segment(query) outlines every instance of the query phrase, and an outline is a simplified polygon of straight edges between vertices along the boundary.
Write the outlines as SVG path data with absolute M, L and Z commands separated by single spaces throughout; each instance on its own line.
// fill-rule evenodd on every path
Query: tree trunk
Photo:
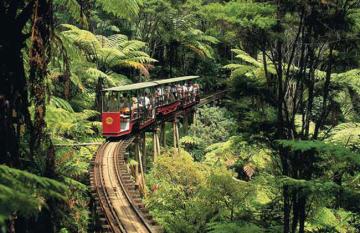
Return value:
M 19 148 L 20 137 L 24 135 L 26 126 L 31 132 L 32 126 L 28 109 L 29 104 L 22 52 L 21 50 L 25 45 L 25 41 L 27 37 L 23 32 L 25 25 L 31 17 L 34 1 L 30 1 L 21 11 L 22 1 L 4 1 L 0 6 L 0 24 L 1 28 L 7 28 L 6 32 L 0 36 L 0 78 L 1 82 L 0 89 L 0 140 L 2 145 L 0 147 L 0 163 L 14 167 L 21 168 Z

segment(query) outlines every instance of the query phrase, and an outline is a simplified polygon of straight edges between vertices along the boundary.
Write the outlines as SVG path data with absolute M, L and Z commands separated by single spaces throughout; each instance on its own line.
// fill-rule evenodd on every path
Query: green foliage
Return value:
M 237 180 L 233 178 L 233 173 L 223 168 L 212 168 L 198 162 L 194 162 L 191 156 L 182 151 L 180 155 L 172 156 L 164 155 L 159 158 L 148 176 L 149 183 L 149 187 L 158 187 L 146 197 L 147 206 L 151 211 L 156 220 L 164 226 L 167 232 L 204 232 L 208 223 L 213 221 L 232 220 L 246 214 L 246 199 L 252 191 L 251 185 L 246 182 Z
M 229 223 L 224 222 L 226 223 L 215 223 L 209 224 L 209 229 L 208 227 L 209 232 L 214 233 L 231 233 L 246 232 L 257 233 L 261 233 L 265 232 L 264 229 L 261 228 L 254 224 L 245 223 L 227 222 Z
M 309 222 L 308 226 L 306 227 L 307 231 L 312 232 L 317 232 L 320 230 L 332 232 L 344 233 L 351 232 L 356 232 L 356 230 L 352 227 L 350 223 L 351 219 L 351 212 L 348 212 L 341 209 L 339 210 L 334 210 L 327 208 L 323 207 L 316 210 L 311 217 L 311 219 Z
M 355 123 L 349 122 L 351 123 L 344 123 L 340 124 L 333 128 L 330 132 L 329 138 L 326 139 L 326 141 L 337 144 L 356 149 L 360 149 L 360 125 L 359 123 Z
M 0 203 L 1 201 L 0 210 L 0 226 L 3 225 L 5 220 L 12 214 L 16 213 L 24 217 L 30 217 L 41 211 L 42 208 L 46 207 L 46 201 L 53 198 L 63 201 L 67 200 L 67 188 L 64 184 L 54 180 L 38 176 L 28 172 L 8 167 L 4 165 L 0 165 Z
M 207 107 L 205 106 L 197 111 L 195 118 L 195 122 L 191 125 L 190 130 L 190 135 L 196 136 L 204 141 L 209 145 L 215 142 L 224 141 L 234 134 L 236 130 L 236 123 L 229 117 L 229 113 L 226 109 L 222 108 L 212 107 Z
M 111 77 L 111 73 L 122 67 L 132 68 L 140 71 L 140 73 L 146 76 L 149 76 L 147 65 L 157 61 L 141 50 L 145 47 L 145 43 L 137 40 L 128 40 L 127 36 L 119 34 L 115 34 L 108 37 L 97 35 L 85 30 L 80 29 L 72 25 L 65 24 L 62 26 L 66 29 L 61 33 L 81 50 L 90 62 L 94 62 L 97 66 L 98 71 L 94 68 L 88 69 L 87 73 L 89 77 L 101 77 L 112 80 Z M 113 85 L 119 83 L 112 83 Z
M 230 114 L 226 109 L 222 108 L 204 106 L 198 110 L 195 116 L 195 120 L 191 126 L 190 125 L 189 136 L 185 137 L 180 140 L 181 144 L 193 155 L 196 160 L 200 161 L 204 158 L 205 148 L 213 143 L 227 140 L 230 136 L 234 134 L 236 130 L 236 125 L 233 119 L 229 116 Z
M 312 152 L 322 154 L 326 156 L 326 158 L 333 159 L 337 162 L 345 162 L 356 165 L 360 165 L 360 159 L 359 155 L 344 147 L 340 145 L 331 144 L 320 141 L 301 140 L 297 141 L 293 140 L 279 140 L 278 143 L 284 147 L 290 148 L 293 151 L 305 152 L 312 151 Z
M 129 18 L 135 15 L 139 12 L 139 5 L 143 2 L 140 0 L 96 0 L 96 3 L 100 5 L 104 11 L 112 14 L 117 17 L 122 17 Z

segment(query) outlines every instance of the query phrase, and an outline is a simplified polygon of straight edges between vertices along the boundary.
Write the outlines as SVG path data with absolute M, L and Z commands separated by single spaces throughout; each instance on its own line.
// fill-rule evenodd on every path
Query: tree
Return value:
M 269 100 L 277 107 L 277 123 L 276 138 L 283 139 L 300 139 L 305 140 L 318 139 L 327 122 L 329 114 L 332 110 L 332 94 L 336 92 L 334 85 L 337 79 L 333 73 L 338 66 L 336 54 L 343 52 L 344 48 L 340 41 L 354 41 L 355 21 L 352 14 L 358 10 L 359 5 L 358 1 L 347 2 L 343 4 L 338 2 L 299 2 L 285 3 L 275 0 L 272 4 L 274 10 L 273 14 L 276 18 L 272 28 L 268 28 L 269 33 L 263 34 L 257 30 L 252 30 L 257 36 L 262 35 L 262 41 L 254 40 L 255 45 L 262 53 L 261 59 L 257 60 L 257 53 L 250 53 L 250 57 L 244 51 L 235 50 L 237 57 L 242 59 L 245 64 L 226 66 L 233 70 L 233 76 L 263 78 L 270 92 Z M 289 187 L 285 183 L 284 188 L 284 232 L 295 232 L 298 228 L 299 232 L 304 232 L 306 214 L 307 196 L 295 190 L 289 191 Z M 279 153 L 282 165 L 283 175 L 299 179 L 306 178 L 304 173 L 296 174 L 295 164 L 303 169 L 306 163 L 302 160 L 296 160 L 290 155 L 295 152 L 280 148 Z M 297 130 L 296 120 L 301 114 L 301 130 Z M 318 99 L 320 100 L 320 106 L 316 107 Z M 255 24 L 251 29 L 257 29 Z M 265 16 L 264 11 L 259 13 Z M 253 3 L 255 7 L 259 3 Z M 318 113 L 314 114 L 316 108 Z

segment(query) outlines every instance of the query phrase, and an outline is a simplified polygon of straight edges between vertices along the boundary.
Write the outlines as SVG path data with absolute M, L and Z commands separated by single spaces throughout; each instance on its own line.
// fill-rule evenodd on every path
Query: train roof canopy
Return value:
M 125 91 L 129 91 L 147 88 L 152 87 L 159 85 L 171 83 L 174 83 L 182 81 L 190 80 L 199 78 L 199 76 L 186 76 L 182 77 L 179 77 L 167 79 L 158 80 L 150 82 L 144 82 L 131 84 L 115 87 L 104 89 L 102 90 L 105 91 L 113 91 L 118 92 Z
M 180 77 L 172 78 L 168 79 L 156 80 L 154 82 L 160 85 L 163 84 L 173 83 L 183 81 L 195 79 L 199 78 L 199 76 L 183 76 L 185 77 Z
M 154 82 L 140 82 L 142 83 L 137 83 L 131 84 L 115 87 L 104 89 L 102 90 L 105 91 L 129 91 L 141 89 L 151 87 L 157 86 L 158 84 Z

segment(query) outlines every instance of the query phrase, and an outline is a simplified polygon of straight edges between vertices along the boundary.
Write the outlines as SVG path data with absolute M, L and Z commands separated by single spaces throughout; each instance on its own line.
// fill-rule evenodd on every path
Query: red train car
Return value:
M 149 82 L 145 82 L 104 89 L 102 97 L 102 114 L 103 136 L 110 137 L 118 137 L 129 134 L 134 130 L 145 128 L 155 122 L 157 118 L 166 116 L 180 109 L 184 109 L 189 108 L 194 105 L 199 101 L 199 86 L 196 84 L 192 84 L 192 80 L 197 79 L 199 76 L 188 76 Z

